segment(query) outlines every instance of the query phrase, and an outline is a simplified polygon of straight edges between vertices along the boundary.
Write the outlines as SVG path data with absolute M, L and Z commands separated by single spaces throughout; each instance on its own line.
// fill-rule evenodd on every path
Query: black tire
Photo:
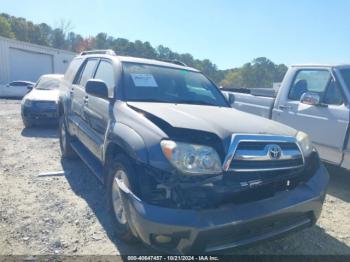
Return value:
M 67 129 L 66 124 L 64 118 L 64 116 L 62 115 L 59 120 L 59 133 L 60 143 L 61 153 L 63 158 L 72 159 L 77 157 L 77 156 L 76 152 L 72 149 L 71 145 L 72 137 L 69 133 Z
M 130 161 L 126 156 L 122 154 L 118 154 L 107 169 L 108 175 L 106 183 L 107 189 L 107 204 L 114 228 L 117 235 L 120 239 L 128 243 L 133 243 L 137 242 L 137 238 L 132 231 L 125 215 L 125 210 L 124 203 L 120 200 L 122 207 L 122 212 L 124 212 L 124 220 L 119 216 L 118 220 L 114 205 L 115 199 L 113 194 L 114 180 L 117 175 L 131 191 L 133 189 L 130 182 L 135 178 L 135 172 Z M 121 170 L 123 174 L 118 174 Z M 120 190 L 118 186 L 116 190 Z
M 22 118 L 23 123 L 25 127 L 26 128 L 30 128 L 34 126 L 33 122 L 25 118 Z

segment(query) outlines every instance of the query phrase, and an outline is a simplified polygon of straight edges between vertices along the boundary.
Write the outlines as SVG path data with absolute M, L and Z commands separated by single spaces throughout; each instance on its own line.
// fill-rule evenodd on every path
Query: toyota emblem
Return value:
M 280 146 L 276 144 L 269 144 L 271 145 L 267 145 L 267 153 L 270 159 L 273 160 L 277 160 L 281 158 L 282 154 L 282 150 Z

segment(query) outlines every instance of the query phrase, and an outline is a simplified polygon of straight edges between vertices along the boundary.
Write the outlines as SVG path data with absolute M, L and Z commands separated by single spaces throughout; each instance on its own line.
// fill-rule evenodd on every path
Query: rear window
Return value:
M 98 61 L 97 59 L 88 59 L 84 67 L 82 72 L 81 70 L 81 76 L 77 76 L 75 79 L 75 81 L 79 82 L 79 85 L 83 87 L 84 87 L 88 80 L 92 78 L 95 71 L 96 66 Z M 80 81 L 79 79 L 80 77 Z
M 68 82 L 72 83 L 77 72 L 82 62 L 82 59 L 80 58 L 76 58 L 78 59 L 74 59 L 70 64 L 66 72 L 64 77 Z
M 350 89 L 350 69 L 341 69 L 340 72 L 344 81 L 345 82 L 348 89 Z

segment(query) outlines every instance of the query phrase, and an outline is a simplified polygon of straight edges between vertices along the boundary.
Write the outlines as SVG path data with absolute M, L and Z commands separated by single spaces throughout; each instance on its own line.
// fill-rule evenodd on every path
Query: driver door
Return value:
M 344 96 L 338 82 L 334 79 L 330 70 L 324 69 L 303 69 L 297 71 L 289 91 L 285 97 L 280 98 L 278 105 L 274 108 L 273 115 L 273 120 L 283 123 L 308 134 L 319 152 L 321 158 L 335 164 L 340 164 L 342 160 L 342 151 L 349 122 L 349 113 Z M 321 103 L 318 105 L 309 105 L 300 102 L 301 96 L 307 92 L 312 92 L 320 95 Z

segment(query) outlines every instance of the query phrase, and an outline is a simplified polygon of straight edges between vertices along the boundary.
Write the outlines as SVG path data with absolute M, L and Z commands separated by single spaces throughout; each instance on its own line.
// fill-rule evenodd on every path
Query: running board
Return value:
M 103 185 L 104 183 L 104 170 L 102 165 L 98 159 L 80 142 L 78 141 L 73 141 L 75 142 L 71 142 L 71 146 L 80 158 L 93 173 L 100 181 Z

